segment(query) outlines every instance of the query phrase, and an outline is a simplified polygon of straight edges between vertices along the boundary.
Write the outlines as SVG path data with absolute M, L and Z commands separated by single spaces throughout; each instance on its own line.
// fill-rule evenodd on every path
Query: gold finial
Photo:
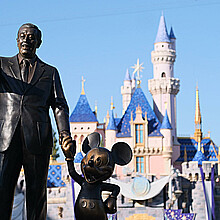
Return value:
M 200 110 L 199 95 L 198 84 L 196 87 L 196 101 L 195 116 L 195 131 L 194 135 L 195 139 L 197 142 L 201 142 L 202 138 L 201 124 L 202 124 L 201 114 Z
M 200 127 L 202 122 L 201 117 L 200 107 L 199 98 L 199 94 L 198 85 L 196 88 L 196 102 L 195 117 L 195 125 L 198 125 Z
M 211 137 L 210 133 L 211 135 L 211 131 L 208 131 L 208 135 L 209 139 Z
M 113 104 L 113 96 L 111 96 L 111 110 L 115 109 L 114 105 Z
M 95 113 L 97 117 L 97 99 L 95 102 Z
M 82 81 L 81 79 L 82 83 L 82 88 L 81 95 L 85 95 L 84 84 L 86 80 L 83 78 L 83 75 L 82 77 Z

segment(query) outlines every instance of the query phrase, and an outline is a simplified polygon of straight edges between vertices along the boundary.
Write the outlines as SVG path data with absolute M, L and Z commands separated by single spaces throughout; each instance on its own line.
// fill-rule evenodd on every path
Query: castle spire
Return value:
M 162 42 L 170 42 L 170 39 L 168 34 L 166 25 L 165 18 L 163 14 L 163 12 L 160 19 L 160 21 L 157 34 L 156 38 L 155 43 Z
M 202 122 L 200 108 L 199 98 L 199 94 L 198 85 L 196 88 L 196 101 L 195 116 L 195 131 L 194 135 L 195 139 L 197 142 L 201 142 L 202 138 L 202 133 L 201 128 Z
M 114 108 L 113 100 L 113 96 L 111 96 L 111 110 L 115 109 Z
M 170 34 L 170 36 L 169 34 L 170 39 L 176 39 L 174 32 L 172 27 L 171 26 Z
M 199 98 L 199 94 L 198 85 L 196 88 L 196 102 L 195 117 L 195 124 L 197 128 L 201 128 L 201 122 L 202 124 L 201 115 L 200 109 Z
M 125 76 L 124 81 L 131 81 L 129 70 L 127 68 Z
M 115 122 L 113 111 L 114 108 L 113 103 L 113 97 L 111 97 L 111 108 L 109 122 L 107 128 L 107 130 L 117 130 L 117 128 Z

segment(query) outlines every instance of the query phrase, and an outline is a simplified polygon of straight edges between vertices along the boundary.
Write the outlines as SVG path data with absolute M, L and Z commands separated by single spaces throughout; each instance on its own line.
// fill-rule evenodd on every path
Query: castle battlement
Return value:
M 198 161 L 192 161 L 188 162 L 183 162 L 182 165 L 182 176 L 191 181 L 201 181 L 201 177 L 200 168 L 198 164 Z M 205 180 L 209 180 L 211 176 L 211 169 L 214 164 L 217 168 L 217 163 L 213 162 L 205 161 L 203 161 L 202 164 L 203 171 L 205 176 Z

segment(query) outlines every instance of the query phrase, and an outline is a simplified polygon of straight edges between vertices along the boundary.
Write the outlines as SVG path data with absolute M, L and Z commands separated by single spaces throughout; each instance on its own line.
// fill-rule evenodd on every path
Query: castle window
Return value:
M 164 45 L 161 46 L 164 47 Z
M 144 157 L 142 156 L 137 156 L 136 159 L 136 172 L 143 173 L 144 173 Z
M 135 131 L 136 143 L 143 143 L 143 124 L 136 124 L 135 127 Z
M 166 73 L 164 72 L 162 72 L 161 77 L 164 78 L 166 77 Z

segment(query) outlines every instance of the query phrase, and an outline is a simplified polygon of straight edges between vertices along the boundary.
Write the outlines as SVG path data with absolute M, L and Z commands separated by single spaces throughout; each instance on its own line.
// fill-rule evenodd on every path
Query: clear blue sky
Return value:
M 43 43 L 37 54 L 43 60 L 57 67 L 60 73 L 66 96 L 71 112 L 74 108 L 81 92 L 81 79 L 82 75 L 86 80 L 85 88 L 87 97 L 93 110 L 96 100 L 98 105 L 98 120 L 102 122 L 110 105 L 111 95 L 114 99 L 115 111 L 121 117 L 122 106 L 120 90 L 125 74 L 126 69 L 134 65 L 138 57 L 144 64 L 144 69 L 142 73 L 142 88 L 146 95 L 150 104 L 152 105 L 152 98 L 148 91 L 147 80 L 153 77 L 151 58 L 151 53 L 156 35 L 162 10 L 169 30 L 172 24 L 177 40 L 177 57 L 175 65 L 175 77 L 179 78 L 181 84 L 180 91 L 177 97 L 177 129 L 178 135 L 193 135 L 194 130 L 195 94 L 196 83 L 199 87 L 201 108 L 204 134 L 211 130 L 211 136 L 216 144 L 220 146 L 220 120 L 219 116 L 220 104 L 220 24 L 220 1 L 216 0 L 116 0 L 107 1 L 103 0 L 97 1 L 85 0 L 80 1 L 70 0 L 60 1 L 54 0 L 36 1 L 36 7 L 34 1 L 15 1 L 1 0 L 0 15 L 0 28 L 1 56 L 11 56 L 17 54 L 16 37 L 17 31 L 20 25 L 27 22 L 31 22 L 39 26 L 43 33 Z

